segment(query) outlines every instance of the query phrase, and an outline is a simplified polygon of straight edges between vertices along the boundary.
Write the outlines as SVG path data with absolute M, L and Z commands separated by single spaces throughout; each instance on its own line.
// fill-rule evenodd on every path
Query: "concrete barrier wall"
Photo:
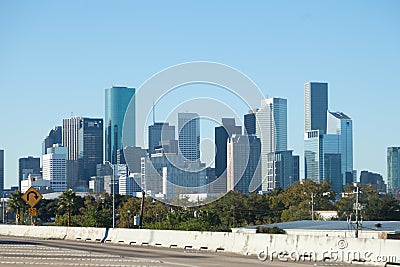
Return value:
M 347 261 L 359 258 L 366 260 L 371 264 L 381 264 L 386 260 L 400 263 L 400 240 L 340 237 L 329 237 L 316 236 L 255 234 L 243 233 L 213 232 L 181 231 L 137 229 L 117 229 L 69 227 L 41 226 L 28 226 L 0 225 L 0 235 L 21 236 L 51 239 L 58 239 L 77 240 L 91 242 L 108 242 L 117 244 L 136 245 L 144 246 L 145 245 L 188 249 L 231 252 L 246 255 L 256 255 L 270 260 L 272 255 L 275 259 L 281 257 L 291 260 L 302 258 L 308 260 L 319 260 L 327 259 L 331 261 Z

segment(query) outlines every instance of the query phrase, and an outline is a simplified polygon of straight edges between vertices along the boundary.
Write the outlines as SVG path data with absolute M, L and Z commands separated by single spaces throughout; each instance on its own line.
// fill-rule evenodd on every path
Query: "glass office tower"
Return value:
M 328 84 L 319 82 L 308 82 L 304 84 L 305 116 L 305 132 L 316 130 L 319 130 L 322 134 L 326 133 L 327 125 L 328 98 Z
M 179 150 L 181 154 L 186 160 L 191 161 L 196 161 L 200 159 L 200 119 L 198 113 L 178 113 L 178 137 L 179 135 L 178 144 Z
M 130 129 L 125 129 L 124 137 L 125 145 L 121 141 L 125 114 L 129 104 L 131 101 L 135 101 L 134 94 L 135 96 L 135 88 L 121 87 L 114 87 L 105 90 L 105 160 L 115 164 L 117 163 L 117 151 L 124 148 L 126 146 L 135 146 L 136 141 L 135 128 L 135 123 L 129 124 Z M 136 110 L 132 108 L 133 112 Z
M 342 112 L 328 112 L 327 134 L 334 135 L 339 135 L 339 151 L 341 155 L 341 170 L 343 178 L 343 185 L 354 182 L 353 180 L 348 181 L 347 177 L 352 177 L 353 173 L 353 134 L 352 119 L 347 115 Z
M 262 191 L 268 191 L 268 183 L 267 179 L 268 173 L 268 154 L 287 150 L 287 100 L 282 98 L 269 98 L 267 99 L 263 99 L 259 108 L 256 113 L 256 134 L 261 142 L 261 162 L 262 184 Z
M 96 175 L 96 165 L 103 163 L 103 119 L 99 118 L 90 118 L 74 117 L 76 118 L 63 119 L 63 146 L 68 148 L 68 167 L 67 187 L 76 190 L 86 190 L 88 186 L 88 183 L 91 177 Z
M 395 194 L 393 195 L 398 195 L 398 194 L 400 190 L 400 147 L 388 147 L 387 150 L 387 181 L 388 193 Z
M 154 154 L 157 147 L 161 145 L 161 141 L 174 140 L 175 140 L 175 126 L 171 125 L 168 124 L 170 123 L 164 122 L 154 122 L 153 125 L 148 126 L 148 151 L 149 155 Z

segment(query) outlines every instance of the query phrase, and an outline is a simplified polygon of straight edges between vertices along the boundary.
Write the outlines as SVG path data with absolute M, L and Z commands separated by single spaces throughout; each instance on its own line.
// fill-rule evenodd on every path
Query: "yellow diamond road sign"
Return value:
M 22 195 L 22 198 L 26 203 L 32 207 L 33 207 L 42 199 L 42 195 L 32 186 Z

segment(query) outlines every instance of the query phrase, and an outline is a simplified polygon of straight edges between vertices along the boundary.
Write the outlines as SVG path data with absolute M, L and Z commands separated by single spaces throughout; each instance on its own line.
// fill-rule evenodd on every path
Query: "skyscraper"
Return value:
M 135 146 L 136 140 L 135 141 L 136 135 L 135 123 L 129 124 L 130 129 L 125 129 L 124 136 L 125 144 L 122 144 L 122 135 L 124 119 L 128 106 L 131 101 L 135 101 L 135 88 L 119 87 L 114 87 L 114 86 L 105 90 L 105 133 L 105 160 L 115 164 L 117 163 L 117 150 L 122 149 L 126 146 Z
M 341 152 L 340 147 L 340 135 L 336 134 L 323 134 L 318 130 L 305 132 L 304 154 L 305 160 L 305 178 L 310 179 L 317 183 L 322 183 L 323 179 L 330 182 L 333 190 L 337 193 L 342 192 L 344 182 L 343 181 Z
M 63 122 L 63 146 L 68 148 L 68 174 L 67 183 L 69 188 L 81 190 L 87 190 L 89 181 L 91 176 L 95 176 L 96 172 L 96 165 L 103 162 L 103 119 L 75 117 L 76 118 L 64 119 Z
M 130 174 L 131 173 L 140 173 L 141 171 L 141 158 L 146 156 L 147 154 L 147 150 L 140 147 L 133 147 L 129 146 L 124 148 L 124 153 L 126 161 L 126 163 L 129 167 Z
M 342 112 L 332 112 L 328 111 L 327 124 L 327 134 L 332 135 L 339 135 L 339 152 L 341 155 L 341 169 L 343 180 L 343 185 L 354 182 L 352 179 L 345 179 L 353 176 L 353 134 L 352 119 L 347 115 Z
M 238 135 L 242 134 L 242 127 L 236 125 L 234 118 L 222 118 L 221 122 L 221 126 L 215 128 L 215 144 L 216 148 L 215 163 L 215 173 L 216 177 L 220 177 L 226 170 L 227 162 L 227 142 L 229 137 L 232 137 L 233 134 L 238 134 Z
M 396 195 L 399 193 L 400 187 L 400 147 L 388 147 L 387 150 L 387 185 L 388 193 L 390 193 Z
M 315 130 L 319 130 L 322 134 L 326 133 L 327 125 L 328 98 L 328 84 L 319 82 L 308 82 L 304 84 L 305 116 L 305 132 Z
M 226 172 L 227 164 L 227 147 L 228 139 L 234 134 L 242 135 L 242 127 L 236 125 L 234 118 L 222 118 L 221 122 L 221 126 L 215 128 L 215 144 L 216 148 L 215 161 L 215 177 L 211 178 L 207 183 L 213 183 L 213 193 L 222 193 L 227 192 L 227 176 Z M 216 183 L 213 181 L 217 178 L 219 178 Z
M 261 182 L 261 167 L 259 163 L 261 150 L 261 144 L 260 139 L 253 135 L 248 136 L 239 134 L 234 134 L 228 139 L 227 148 L 227 191 L 233 190 L 240 191 L 245 194 L 255 191 L 259 191 Z
M 21 182 L 24 178 L 28 178 L 29 175 L 36 175 L 40 174 L 41 171 L 40 166 L 40 158 L 35 158 L 31 156 L 28 157 L 19 159 L 19 189 L 21 189 Z
M 1 150 L 0 148 L 0 191 L 1 197 L 4 191 L 4 150 Z
M 261 101 L 261 105 L 256 114 L 256 134 L 259 139 L 260 137 L 261 145 L 261 168 L 263 185 L 262 186 L 263 191 L 267 191 L 268 186 L 266 183 L 267 174 L 268 154 L 287 150 L 287 100 L 282 98 L 269 98 Z
M 149 126 L 148 129 L 148 145 L 149 149 L 148 152 L 150 155 L 155 153 L 155 147 L 160 146 L 160 142 L 166 140 L 175 140 L 175 126 L 171 125 L 168 124 L 170 123 L 159 122 L 155 122 L 154 124 Z
M 270 153 L 268 156 L 267 171 L 267 176 L 266 181 L 262 184 L 266 185 L 266 191 L 271 191 L 278 187 L 284 189 L 288 186 L 299 180 L 299 156 L 293 155 L 291 149 L 286 151 L 282 151 Z
M 245 114 L 244 117 L 244 134 L 247 135 L 255 135 L 256 133 L 256 115 L 257 109 L 253 110 L 249 110 L 248 114 Z
M 178 145 L 180 153 L 186 160 L 191 161 L 196 161 L 200 159 L 200 121 L 198 113 L 178 113 L 178 132 L 179 134 Z
M 44 140 L 42 146 L 42 153 L 43 155 L 47 153 L 47 149 L 52 147 L 55 144 L 62 144 L 62 126 L 55 126 L 49 133 L 47 137 Z
M 68 153 L 68 149 L 65 147 L 54 145 L 52 148 L 48 148 L 47 153 L 43 155 L 43 180 L 47 180 L 50 181 L 50 187 L 56 192 L 65 192 L 67 189 L 67 169 Z

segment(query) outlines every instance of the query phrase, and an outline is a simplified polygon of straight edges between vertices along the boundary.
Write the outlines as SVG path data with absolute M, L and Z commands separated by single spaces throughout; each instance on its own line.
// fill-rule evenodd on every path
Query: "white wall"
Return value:
M 359 256 L 364 259 L 371 260 L 370 264 L 374 264 L 372 260 L 381 261 L 383 256 L 394 256 L 396 262 L 400 263 L 400 240 L 376 239 L 341 237 L 304 236 L 300 235 L 280 235 L 214 232 L 180 231 L 139 229 L 118 229 L 92 228 L 41 226 L 28 226 L 0 225 L 0 235 L 23 236 L 28 237 L 91 241 L 102 241 L 120 244 L 133 245 L 143 245 L 197 249 L 206 249 L 212 251 L 221 250 L 245 255 L 264 256 L 263 251 L 267 251 L 268 256 L 274 255 L 276 261 L 280 252 L 287 253 L 286 257 L 281 255 L 281 261 L 286 259 L 293 260 L 303 254 L 312 255 L 312 260 L 321 260 L 329 256 L 333 262 L 337 256 L 337 261 L 347 261 L 350 254 L 352 259 Z

